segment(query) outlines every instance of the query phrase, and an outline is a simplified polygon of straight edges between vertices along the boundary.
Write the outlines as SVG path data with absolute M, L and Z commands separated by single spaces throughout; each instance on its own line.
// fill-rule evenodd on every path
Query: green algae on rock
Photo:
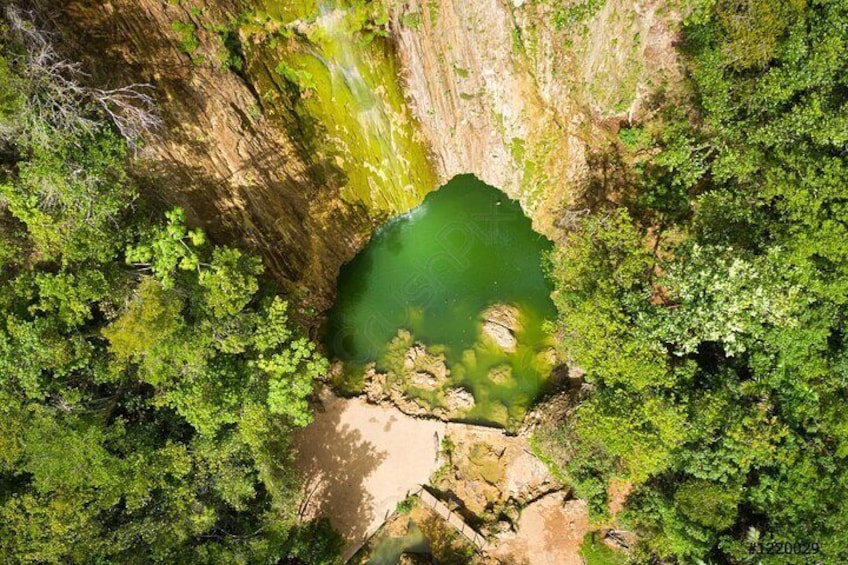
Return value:
M 533 231 L 517 202 L 471 176 L 462 176 L 426 197 L 421 206 L 381 227 L 365 250 L 341 270 L 336 303 L 330 312 L 326 340 L 329 351 L 344 363 L 348 387 L 357 381 L 370 365 L 369 380 L 376 380 L 384 398 L 396 401 L 401 393 L 412 403 L 406 408 L 415 413 L 431 413 L 447 418 L 486 422 L 515 426 L 543 387 L 554 361 L 550 356 L 551 338 L 542 327 L 555 314 L 550 298 L 551 286 L 541 268 L 541 254 L 551 247 L 550 241 Z
M 406 103 L 399 81 L 400 73 L 392 46 L 384 36 L 388 15 L 382 3 L 333 1 L 296 3 L 297 7 L 279 8 L 269 1 L 267 14 L 282 31 L 268 53 L 280 59 L 274 67 L 278 89 L 293 88 L 298 92 L 297 111 L 316 133 L 317 149 L 342 175 L 341 196 L 348 202 L 364 204 L 375 216 L 403 213 L 420 203 L 425 194 L 437 187 L 437 180 L 416 123 Z

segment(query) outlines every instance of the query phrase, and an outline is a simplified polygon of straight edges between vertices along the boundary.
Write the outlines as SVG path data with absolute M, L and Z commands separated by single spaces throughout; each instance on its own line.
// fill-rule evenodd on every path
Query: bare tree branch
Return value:
M 5 18 L 9 25 L 9 29 L 24 48 L 24 60 L 21 66 L 24 80 L 28 82 L 30 113 L 28 130 L 34 136 L 50 136 L 43 123 L 61 131 L 78 132 L 90 132 L 96 128 L 96 123 L 89 116 L 93 104 L 113 122 L 132 150 L 136 150 L 143 138 L 162 124 L 152 93 L 155 89 L 151 84 L 133 84 L 110 90 L 94 88 L 83 85 L 80 80 L 85 75 L 78 64 L 64 60 L 56 51 L 51 40 L 49 33 L 36 27 L 33 14 L 25 12 L 14 6 L 9 6 L 5 11 Z
M 91 89 L 90 91 L 105 113 L 113 122 L 130 145 L 135 148 L 143 136 L 161 126 L 162 121 L 157 112 L 155 101 L 150 92 L 156 89 L 152 84 L 144 83 L 142 84 L 135 84 L 111 90 Z

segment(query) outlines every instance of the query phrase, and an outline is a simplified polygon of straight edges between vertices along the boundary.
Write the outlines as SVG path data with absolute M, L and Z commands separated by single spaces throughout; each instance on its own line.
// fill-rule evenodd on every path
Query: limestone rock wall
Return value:
M 408 98 L 434 154 L 442 178 L 470 172 L 519 200 L 539 231 L 555 239 L 559 230 L 556 223 L 564 210 L 573 204 L 587 175 L 587 153 L 606 142 L 602 122 L 609 116 L 630 116 L 640 107 L 643 97 L 676 67 L 672 46 L 675 14 L 667 11 L 664 19 L 657 16 L 665 2 L 630 2 L 622 0 L 607 0 L 589 19 L 568 25 L 557 25 L 558 18 L 567 20 L 582 1 L 508 0 L 412 0 L 393 3 L 394 30 Z
M 192 223 L 201 226 L 217 241 L 240 242 L 260 252 L 273 274 L 290 291 L 300 290 L 318 310 L 331 304 L 338 269 L 362 247 L 386 214 L 342 197 L 350 165 L 321 149 L 303 116 L 278 83 L 274 45 L 252 45 L 253 37 L 238 29 L 248 56 L 243 70 L 228 68 L 219 30 L 262 1 L 219 0 L 41 0 L 56 3 L 51 12 L 66 44 L 98 85 L 111 86 L 137 81 L 155 85 L 166 125 L 143 150 L 140 161 L 147 177 L 152 173 L 151 190 L 169 205 L 184 206 Z M 608 0 L 585 21 L 564 27 L 556 23 L 582 0 L 561 2 L 552 0 L 382 0 L 389 14 L 388 41 L 397 60 L 403 94 L 421 131 L 414 136 L 425 148 L 441 181 L 470 172 L 519 200 L 539 231 L 556 240 L 563 211 L 573 206 L 588 174 L 587 156 L 611 139 L 603 124 L 610 116 L 625 119 L 638 113 L 643 96 L 662 81 L 675 64 L 672 46 L 675 17 L 662 0 Z
M 441 175 L 445 178 L 469 172 L 519 200 L 534 220 L 535 227 L 551 236 L 555 211 L 566 204 L 582 178 L 585 146 L 571 131 L 572 122 L 580 119 L 566 98 L 552 102 L 544 99 L 518 38 L 512 12 L 502 0 L 439 0 L 434 8 L 420 0 L 415 0 L 395 8 L 398 52 L 405 72 L 404 78 L 409 99 L 433 152 Z M 420 23 L 415 29 L 403 25 L 404 15 L 420 12 Z
M 320 309 L 329 305 L 339 266 L 354 255 L 368 237 L 375 223 L 363 208 L 338 198 L 338 185 L 319 156 L 307 150 L 296 132 L 296 119 L 283 107 L 269 108 L 253 85 L 221 63 L 222 50 L 210 28 L 226 23 L 240 9 L 236 1 L 220 0 L 206 3 L 201 13 L 186 4 L 159 0 L 73 0 L 52 11 L 67 44 L 96 84 L 114 85 L 138 82 L 154 84 L 166 127 L 154 134 L 139 157 L 145 176 L 152 175 L 151 189 L 169 204 L 184 207 L 191 222 L 204 228 L 214 239 L 224 242 L 241 242 L 259 252 L 274 275 L 289 290 L 308 289 L 307 298 Z M 185 39 L 173 22 L 183 22 L 194 27 L 200 46 L 190 55 L 183 46 Z

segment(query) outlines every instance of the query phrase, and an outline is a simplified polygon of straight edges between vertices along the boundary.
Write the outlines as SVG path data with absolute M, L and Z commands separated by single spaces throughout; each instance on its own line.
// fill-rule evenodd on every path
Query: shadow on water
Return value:
M 356 304 L 363 299 L 367 292 L 374 268 L 374 261 L 372 255 L 360 253 L 354 259 L 342 266 L 337 283 L 337 299 L 334 309 L 356 308 Z M 357 329 L 351 321 L 340 316 L 328 316 L 325 334 L 325 343 L 334 357 L 344 361 L 360 361 L 361 352 L 357 351 L 354 336 Z M 344 289 L 343 294 L 339 289 Z

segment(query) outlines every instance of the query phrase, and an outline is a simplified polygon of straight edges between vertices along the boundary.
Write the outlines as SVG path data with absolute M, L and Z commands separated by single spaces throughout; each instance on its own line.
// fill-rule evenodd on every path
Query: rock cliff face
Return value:
M 575 135 L 583 116 L 572 100 L 548 87 L 548 100 L 535 77 L 535 70 L 521 43 L 520 30 L 509 6 L 502 0 L 442 0 L 432 3 L 415 0 L 397 8 L 394 17 L 399 53 L 404 69 L 408 96 L 436 158 L 439 173 L 444 179 L 470 172 L 518 200 L 533 219 L 537 230 L 553 236 L 553 217 L 574 195 L 584 174 L 586 145 Z M 415 29 L 401 25 L 410 13 L 420 13 L 420 23 Z
M 434 0 L 380 0 L 348 8 L 347 3 L 294 1 L 184 0 L 71 0 L 57 4 L 55 26 L 97 84 L 148 82 L 156 86 L 166 126 L 145 146 L 139 163 L 167 204 L 184 206 L 191 220 L 220 241 L 239 241 L 260 251 L 274 275 L 290 290 L 302 290 L 318 309 L 331 303 L 338 268 L 364 245 L 376 225 L 391 215 L 404 212 L 438 184 L 458 174 L 472 173 L 519 200 L 539 231 L 555 239 L 561 213 L 575 202 L 587 174 L 587 155 L 605 142 L 604 119 L 638 114 L 642 97 L 675 68 L 670 56 L 675 17 L 660 1 Z
M 204 228 L 215 239 L 226 242 L 239 241 L 260 252 L 271 271 L 289 291 L 306 289 L 319 309 L 329 304 L 339 266 L 354 255 L 367 239 L 376 222 L 362 205 L 339 198 L 339 183 L 320 155 L 310 152 L 298 134 L 296 118 L 282 103 L 270 108 L 251 83 L 216 60 L 219 53 L 205 44 L 204 28 L 225 22 L 237 13 L 236 3 L 225 0 L 210 2 L 201 15 L 186 4 L 156 0 L 80 0 L 67 3 L 58 26 L 94 81 L 107 84 L 142 82 L 155 85 L 166 126 L 152 136 L 139 157 L 146 176 L 152 173 L 153 189 L 170 204 L 184 207 L 191 222 Z M 173 22 L 187 22 L 202 44 L 189 55 L 182 44 L 187 40 Z
M 604 143 L 603 119 L 614 116 L 631 116 L 640 110 L 644 95 L 675 71 L 676 66 L 671 45 L 676 14 L 668 12 L 664 2 L 609 0 L 598 2 L 587 0 L 555 1 L 539 0 L 414 0 L 394 3 L 393 22 L 408 98 L 436 157 L 437 172 L 445 179 L 468 172 L 519 200 L 537 230 L 555 239 L 559 230 L 557 220 L 578 196 L 587 172 L 587 153 Z

